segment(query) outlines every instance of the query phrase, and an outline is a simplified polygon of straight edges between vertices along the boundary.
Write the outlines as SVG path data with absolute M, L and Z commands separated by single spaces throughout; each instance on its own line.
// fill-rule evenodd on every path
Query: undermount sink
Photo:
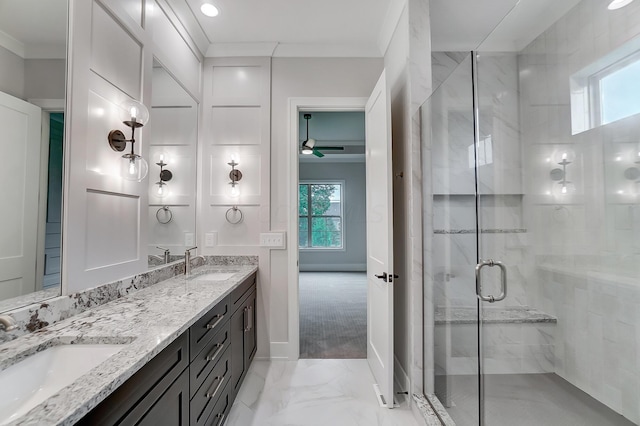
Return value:
M 222 281 L 226 280 L 230 278 L 240 271 L 226 271 L 224 272 L 212 272 L 197 276 L 193 279 L 204 281 Z
M 0 372 L 0 425 L 6 424 L 20 417 L 110 357 L 124 348 L 126 344 L 60 344 L 35 353 L 15 364 L 8 367 Z

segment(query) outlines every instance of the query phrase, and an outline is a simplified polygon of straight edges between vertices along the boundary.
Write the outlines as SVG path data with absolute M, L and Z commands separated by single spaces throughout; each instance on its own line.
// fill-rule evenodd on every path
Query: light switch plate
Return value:
M 273 232 L 269 233 L 260 233 L 260 245 L 263 247 L 267 247 L 277 249 L 285 249 L 286 246 L 285 241 L 286 232 Z
M 217 245 L 218 236 L 218 232 L 208 232 L 210 233 L 205 233 L 205 246 L 208 247 L 213 247 Z
M 194 233 L 186 233 L 184 234 L 185 240 L 185 246 L 190 247 L 194 246 L 195 244 L 195 237 Z

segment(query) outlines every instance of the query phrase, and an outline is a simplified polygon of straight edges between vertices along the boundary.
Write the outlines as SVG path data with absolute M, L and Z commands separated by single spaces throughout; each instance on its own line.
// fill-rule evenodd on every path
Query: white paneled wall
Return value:
M 260 247 L 260 233 L 270 232 L 270 214 L 271 88 L 271 58 L 216 58 L 206 60 L 204 67 L 202 126 L 203 131 L 199 153 L 198 239 L 199 253 L 207 255 L 259 255 L 258 290 L 258 357 L 269 357 L 273 320 L 270 316 L 269 304 L 271 285 L 270 250 Z M 237 168 L 244 175 L 239 183 L 240 195 L 236 198 L 229 196 L 231 167 L 227 164 L 233 159 L 238 164 Z M 226 220 L 226 214 L 233 206 L 237 206 L 243 214 L 243 221 L 234 225 Z M 207 232 L 216 235 L 214 246 L 205 246 Z
M 71 80 L 68 97 L 69 105 L 65 130 L 71 137 L 65 153 L 65 197 L 63 263 L 63 292 L 67 294 L 144 271 L 147 267 L 148 182 L 131 182 L 123 180 L 117 173 L 120 154 L 111 150 L 106 140 L 110 130 L 119 129 L 130 134 L 118 113 L 120 103 L 131 98 L 141 101 L 150 107 L 153 57 L 168 57 L 179 54 L 179 60 L 165 64 L 172 74 L 189 79 L 184 85 L 193 88 L 193 93 L 198 93 L 201 86 L 201 55 L 190 40 L 184 37 L 165 1 L 148 1 L 96 0 L 71 2 L 69 72 Z M 137 131 L 135 151 L 145 157 L 154 167 L 150 146 L 153 136 L 150 125 Z M 191 153 L 182 156 L 194 163 L 195 148 Z M 190 181 L 195 183 L 195 175 L 191 167 Z M 193 200 L 194 190 L 184 191 Z M 163 39 L 158 39 L 157 32 L 163 32 Z M 192 125 L 185 123 L 180 129 Z M 196 132 L 197 125 L 189 130 Z
M 269 161 L 270 139 L 270 72 L 271 64 L 269 58 L 218 58 L 205 61 L 204 79 L 203 138 L 201 163 L 202 171 L 202 183 L 201 214 L 199 222 L 199 240 L 204 241 L 204 233 L 217 233 L 217 244 L 213 247 L 203 247 L 205 254 L 227 254 L 231 252 L 246 254 L 260 254 L 259 233 L 269 231 Z M 239 185 L 240 194 L 237 198 L 230 195 L 229 175 L 232 158 L 243 175 Z M 237 206 L 243 213 L 243 222 L 231 225 L 226 219 L 226 212 L 233 206 Z

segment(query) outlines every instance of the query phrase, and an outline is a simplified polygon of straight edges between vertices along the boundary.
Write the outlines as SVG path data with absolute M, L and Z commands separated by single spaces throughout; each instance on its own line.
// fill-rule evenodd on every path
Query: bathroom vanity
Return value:
M 78 425 L 165 425 L 169 426 L 184 425 L 222 425 L 224 422 L 256 351 L 255 318 L 256 278 L 255 273 L 244 280 L 227 296 L 220 301 L 201 318 L 79 422 Z
M 235 266 L 205 266 L 195 269 L 192 277 L 177 276 L 92 309 L 39 331 L 4 344 L 0 348 L 0 370 L 47 348 L 59 345 L 65 346 L 102 343 L 121 344 L 122 349 L 38 405 L 10 419 L 8 424 L 151 425 L 223 425 L 256 351 L 256 283 L 257 267 L 253 265 Z

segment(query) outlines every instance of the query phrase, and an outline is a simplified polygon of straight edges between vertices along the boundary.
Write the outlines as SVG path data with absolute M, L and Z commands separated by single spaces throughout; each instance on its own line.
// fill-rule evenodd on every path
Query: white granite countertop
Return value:
M 159 283 L 54 324 L 41 330 L 0 345 L 0 370 L 44 348 L 65 343 L 125 343 L 123 349 L 21 417 L 13 421 L 10 425 L 72 425 L 92 409 L 191 326 L 251 274 L 257 271 L 257 266 L 216 266 L 197 267 L 191 277 L 178 276 Z M 201 281 L 197 277 L 215 271 L 227 272 L 238 271 L 235 275 L 225 281 Z

